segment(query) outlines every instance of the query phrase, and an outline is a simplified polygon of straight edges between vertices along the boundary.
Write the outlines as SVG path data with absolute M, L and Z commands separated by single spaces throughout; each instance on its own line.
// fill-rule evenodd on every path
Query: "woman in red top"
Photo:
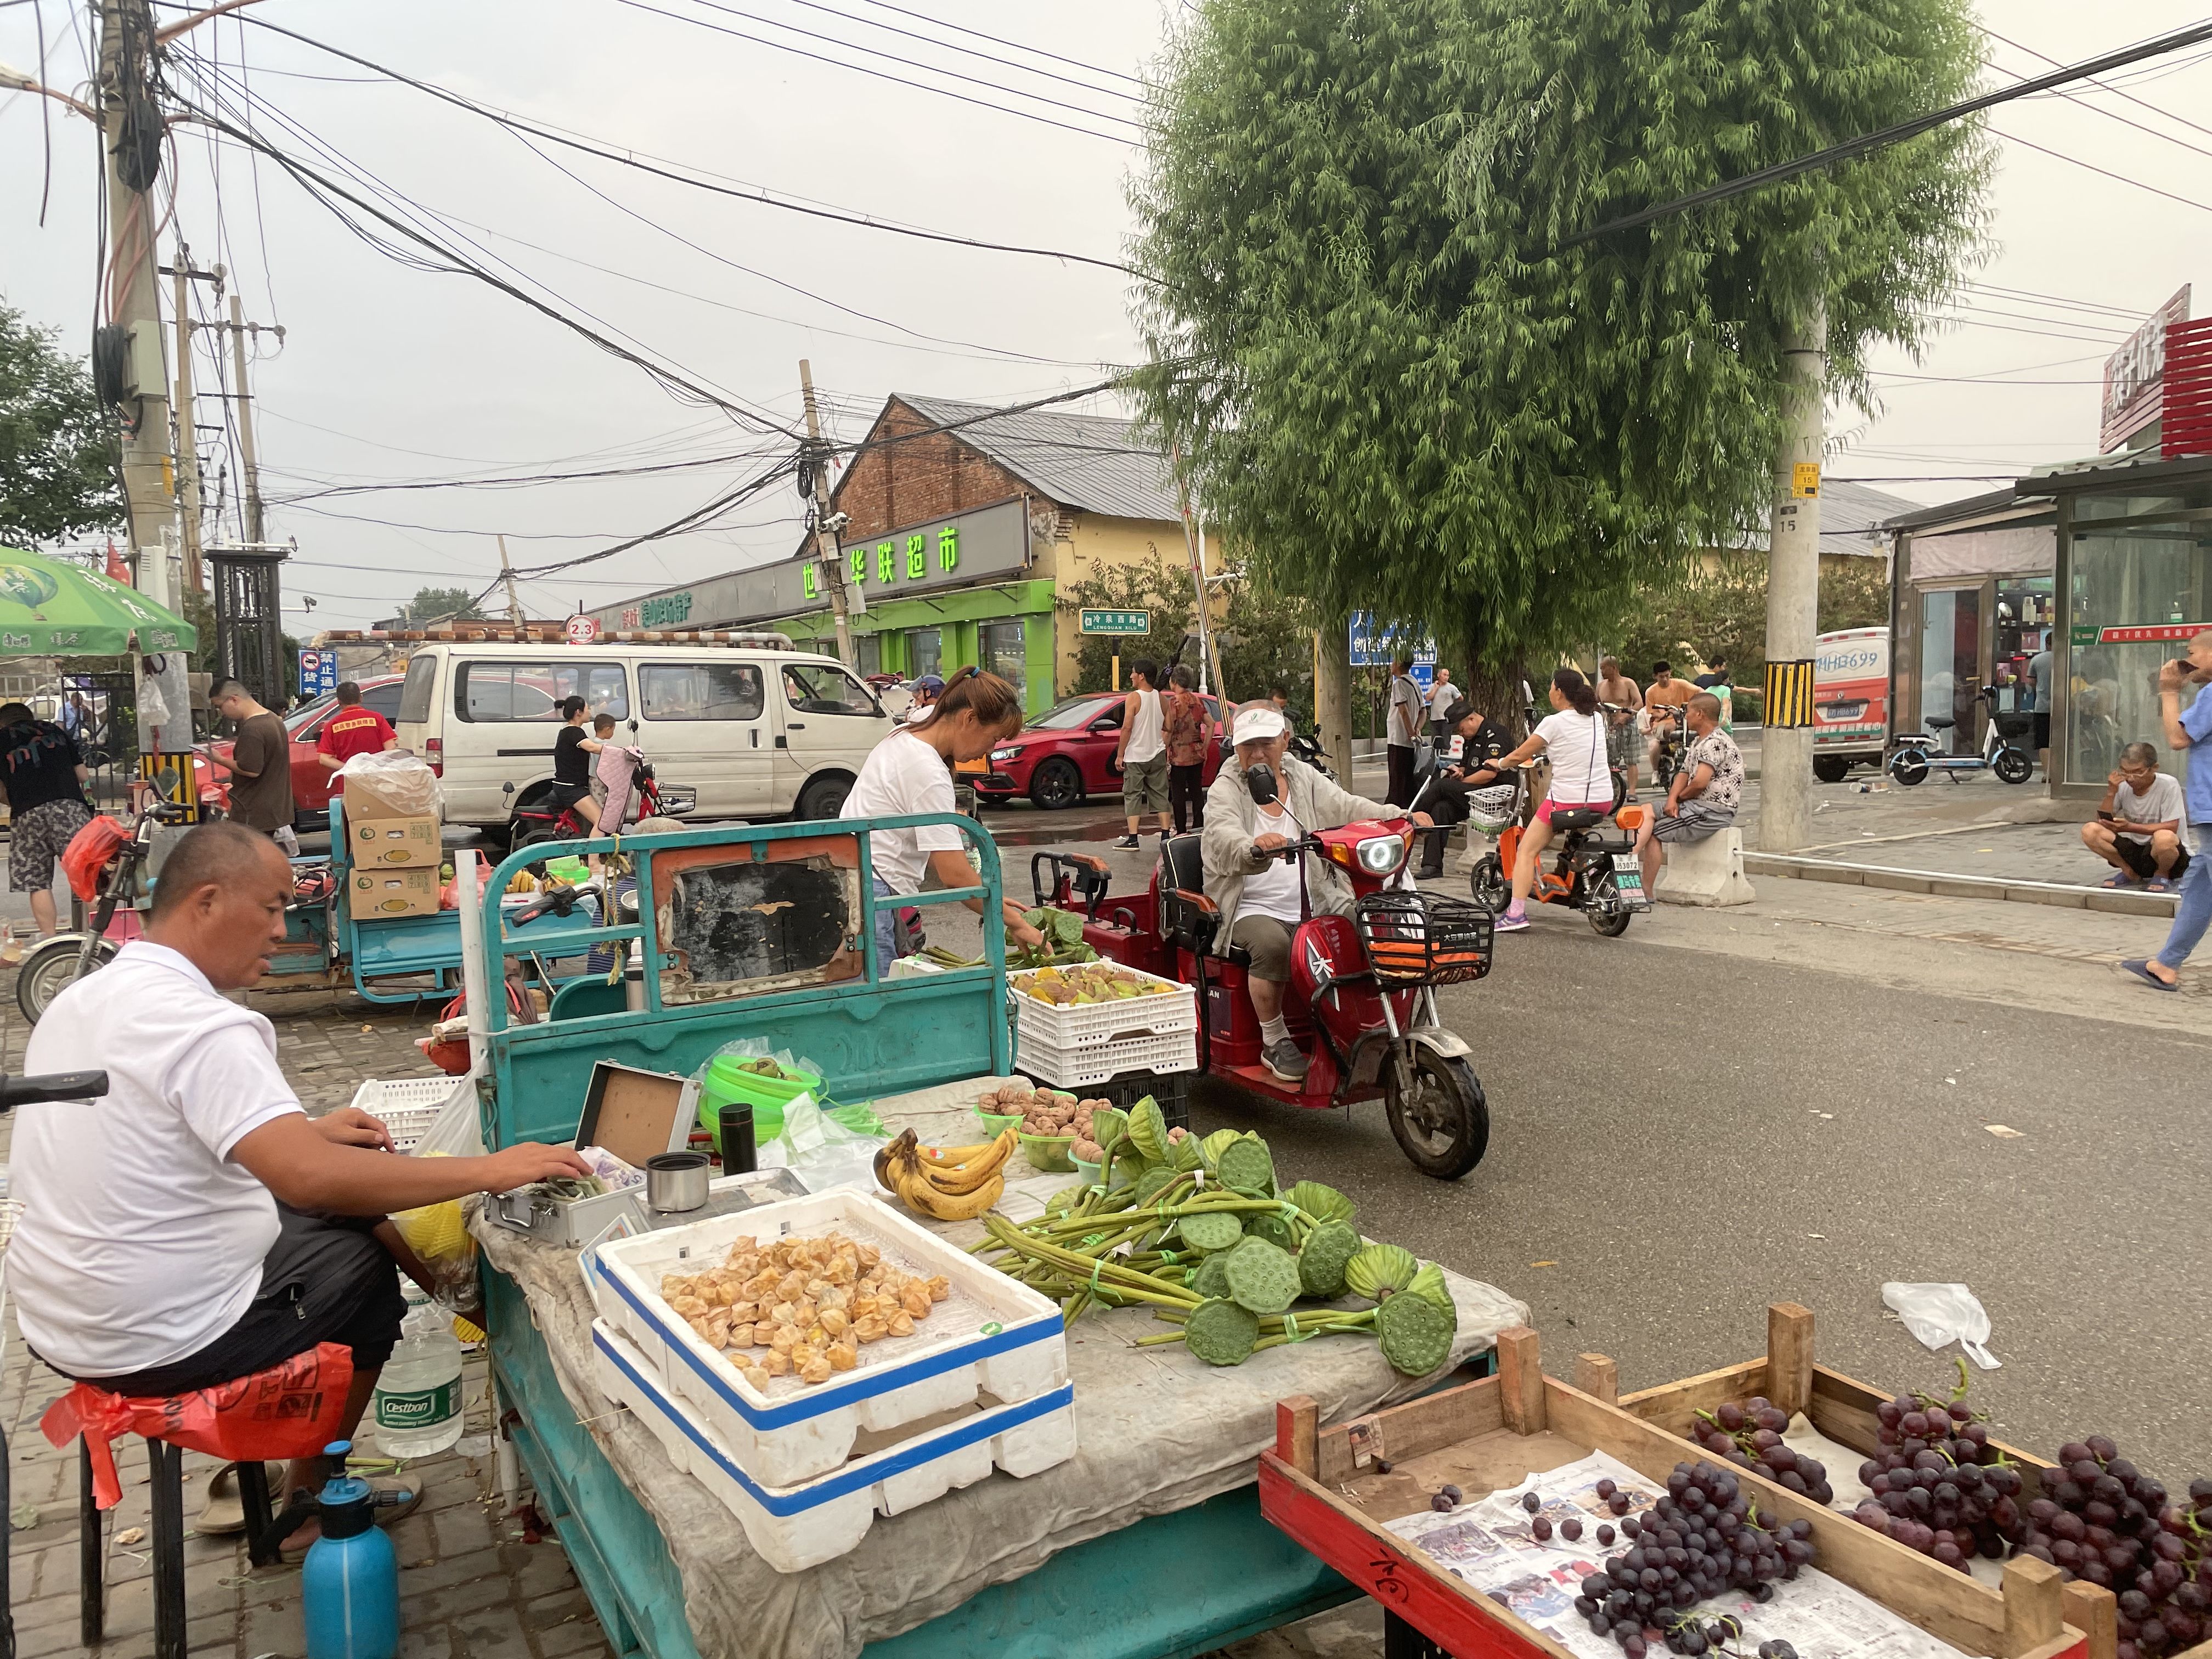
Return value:
M 1203 771 L 1208 744 L 1210 724 L 1203 700 L 1194 693 L 1193 672 L 1187 665 L 1178 665 L 1173 669 L 1163 709 L 1163 736 L 1169 763 L 1168 793 L 1176 835 L 1202 830 L 1205 799 Z

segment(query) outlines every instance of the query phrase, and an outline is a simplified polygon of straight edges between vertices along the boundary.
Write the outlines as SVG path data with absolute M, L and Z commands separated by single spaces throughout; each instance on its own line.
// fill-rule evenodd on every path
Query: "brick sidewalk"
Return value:
M 611 1650 L 556 1539 L 528 1544 L 496 1481 L 485 1359 L 471 1354 L 465 1367 L 466 1429 L 459 1449 L 408 1468 L 423 1483 L 422 1507 L 391 1530 L 399 1559 L 403 1659 L 595 1659 Z M 77 1449 L 51 1448 L 36 1425 L 47 1404 L 64 1390 L 61 1378 L 30 1358 L 9 1310 L 0 1381 L 0 1420 L 8 1436 L 14 1508 L 9 1587 L 21 1659 L 79 1650 Z M 422 1028 L 422 1016 L 295 995 L 253 999 L 276 1019 L 280 1062 L 312 1114 L 347 1103 L 363 1078 L 422 1076 L 428 1071 L 411 1040 Z M 191 1654 L 246 1659 L 304 1653 L 298 1567 L 249 1568 L 242 1540 L 188 1535 L 185 1543 L 188 1635 Z M 100 1659 L 149 1659 L 153 1652 L 150 1537 L 145 1458 L 137 1442 L 116 1443 L 125 1498 L 106 1521 L 106 1639 L 90 1652 Z M 185 1515 L 189 1529 L 217 1460 L 186 1452 Z M 0 1053 L 8 1071 L 20 1070 L 26 1032 L 9 999 Z M 13 1125 L 0 1117 L 0 1160 Z M 364 1432 L 363 1454 L 374 1453 L 373 1430 Z

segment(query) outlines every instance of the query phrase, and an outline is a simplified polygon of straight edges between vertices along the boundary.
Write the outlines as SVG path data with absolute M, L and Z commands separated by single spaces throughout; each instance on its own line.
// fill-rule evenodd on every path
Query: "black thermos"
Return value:
M 750 1102 L 736 1101 L 725 1103 L 719 1109 L 719 1125 L 723 1172 L 726 1175 L 754 1172 L 757 1167 L 753 1109 Z

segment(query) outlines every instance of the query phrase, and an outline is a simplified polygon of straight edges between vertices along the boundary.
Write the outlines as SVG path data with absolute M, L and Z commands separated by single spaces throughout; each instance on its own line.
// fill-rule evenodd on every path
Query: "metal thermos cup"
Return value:
M 705 1153 L 687 1152 L 662 1153 L 647 1159 L 647 1207 L 658 1213 L 685 1212 L 704 1206 L 708 1196 L 708 1160 Z
M 724 1103 L 719 1110 L 718 1121 L 723 1170 L 726 1175 L 755 1172 L 757 1166 L 757 1149 L 753 1109 L 750 1103 L 740 1101 Z

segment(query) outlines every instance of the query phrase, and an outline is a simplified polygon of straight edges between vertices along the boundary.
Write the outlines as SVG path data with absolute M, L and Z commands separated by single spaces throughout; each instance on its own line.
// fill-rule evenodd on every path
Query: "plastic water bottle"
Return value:
M 337 1470 L 317 1498 L 320 1536 L 308 1549 L 302 1565 L 302 1597 L 307 1659 L 393 1659 L 398 1646 L 399 1619 L 396 1554 L 389 1538 L 374 1524 L 374 1490 L 368 1481 L 344 1474 L 344 1460 L 350 1444 L 341 1440 L 325 1448 Z
M 371 1407 L 380 1449 L 392 1457 L 407 1459 L 427 1457 L 453 1448 L 462 1433 L 462 1350 L 446 1311 L 411 1285 L 407 1291 L 408 1309 L 399 1342 L 380 1374 Z

